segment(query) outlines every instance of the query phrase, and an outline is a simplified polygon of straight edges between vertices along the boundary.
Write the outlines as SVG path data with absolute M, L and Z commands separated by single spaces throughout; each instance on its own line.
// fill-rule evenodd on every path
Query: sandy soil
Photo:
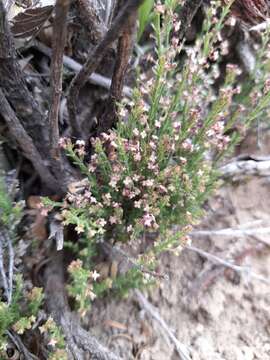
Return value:
M 270 285 L 245 274 L 240 275 L 215 265 L 188 250 L 184 250 L 180 256 L 164 255 L 162 261 L 162 271 L 170 275 L 170 280 L 161 282 L 160 287 L 145 294 L 150 302 L 154 305 L 180 341 L 190 348 L 192 360 L 265 360 L 270 359 Z M 179 359 L 179 356 L 158 323 L 149 317 L 139 305 L 135 295 L 131 294 L 127 300 L 109 300 L 94 305 L 88 325 L 92 333 L 125 359 L 160 360 L 170 360 Z M 207 216 L 199 227 L 210 230 L 232 227 L 237 228 L 247 227 L 254 228 L 270 225 L 270 178 L 250 178 L 240 182 L 223 186 L 209 203 Z M 270 240 L 267 235 L 248 237 L 229 237 L 211 236 L 196 238 L 192 244 L 224 259 L 238 259 L 242 266 L 247 266 L 254 272 L 268 278 L 270 274 L 270 248 L 260 242 Z M 251 136 L 241 148 L 241 153 L 269 155 L 269 139 L 265 138 L 261 149 L 257 149 Z

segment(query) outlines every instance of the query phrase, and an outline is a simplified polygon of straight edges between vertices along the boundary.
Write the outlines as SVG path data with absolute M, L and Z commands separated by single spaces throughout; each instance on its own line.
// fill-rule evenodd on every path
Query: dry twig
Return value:
M 8 127 L 11 134 L 14 138 L 21 148 L 24 154 L 32 163 L 35 169 L 39 175 L 41 179 L 41 181 L 45 183 L 48 188 L 56 190 L 60 187 L 56 180 L 50 172 L 48 168 L 45 164 L 33 142 L 32 138 L 27 134 L 25 130 L 21 124 L 14 111 L 9 104 L 2 91 L 0 87 L 0 112 L 4 119 Z
M 242 228 L 238 229 L 228 228 L 216 230 L 200 230 L 192 231 L 189 235 L 193 237 L 212 236 L 233 237 L 252 236 L 265 235 L 270 234 L 270 227 L 263 227 L 261 228 Z
M 237 273 L 244 274 L 251 278 L 261 281 L 267 284 L 270 284 L 270 280 L 261 275 L 254 272 L 248 267 L 240 266 L 235 264 L 231 262 L 220 258 L 203 250 L 198 248 L 191 245 L 185 247 L 185 249 L 187 249 L 192 251 L 198 254 L 208 260 L 215 263 L 231 269 L 237 272 Z
M 156 320 L 165 332 L 168 337 L 173 344 L 175 348 L 178 353 L 181 360 L 191 360 L 188 348 L 178 340 L 175 336 L 173 332 L 165 321 L 160 315 L 157 310 L 144 296 L 140 291 L 136 289 L 135 292 L 136 296 L 141 307 L 146 310 L 149 315 L 151 315 L 152 318 Z
M 20 119 L 28 135 L 32 138 L 31 142 L 33 142 L 44 159 L 48 157 L 49 129 L 46 117 L 43 115 L 41 110 L 30 92 L 24 79 L 24 75 L 17 59 L 17 56 L 13 41 L 2 0 L 0 0 L 0 81 L 0 87 L 9 103 L 10 103 L 16 114 L 20 114 Z
M 117 117 L 117 104 L 121 99 L 122 94 L 123 90 L 124 82 L 125 75 L 128 67 L 130 57 L 132 53 L 133 46 L 134 40 L 134 34 L 136 29 L 137 11 L 134 11 L 132 15 L 129 18 L 127 23 L 123 29 L 118 41 L 117 55 L 111 84 L 110 93 L 109 99 L 107 100 L 105 113 L 103 113 L 99 122 L 99 126 L 98 133 L 105 132 L 113 126 L 116 121 Z
M 53 26 L 53 42 L 52 46 L 53 50 L 52 52 L 51 89 L 51 104 L 49 116 L 50 134 L 51 155 L 54 159 L 58 159 L 60 157 L 59 148 L 59 128 L 58 119 L 62 89 L 62 73 L 63 59 L 64 49 L 66 41 L 67 29 L 67 19 L 69 7 L 70 3 L 69 0 L 57 0 L 55 7 L 55 16 Z
M 110 89 L 112 81 L 111 79 L 99 74 L 94 72 L 89 76 L 88 80 L 91 84 L 100 86 L 108 90 Z M 82 65 L 70 57 L 65 55 L 63 57 L 63 65 L 72 70 L 78 73 L 82 68 Z M 36 41 L 35 40 L 34 46 L 40 51 L 45 54 L 45 55 L 50 57 L 52 53 L 52 50 L 48 47 L 40 42 Z M 129 86 L 124 86 L 123 89 L 123 95 L 129 98 L 131 98 L 132 94 L 132 90 Z
M 251 160 L 244 160 L 234 161 L 223 166 L 218 170 L 221 172 L 223 178 L 230 178 L 246 176 L 252 176 L 250 175 L 265 177 L 270 176 L 270 161 L 269 159 L 265 160 L 249 159 Z
M 186 0 L 183 5 L 180 12 L 179 17 L 181 24 L 181 26 L 178 33 L 177 34 L 177 38 L 181 41 L 182 41 L 188 28 L 190 25 L 196 13 L 201 5 L 203 1 L 204 0 Z
M 81 136 L 80 126 L 78 121 L 76 117 L 77 113 L 77 104 L 79 96 L 80 89 L 84 86 L 87 81 L 89 77 L 95 70 L 99 64 L 103 57 L 108 47 L 114 41 L 118 38 L 122 30 L 128 22 L 130 17 L 138 8 L 143 2 L 143 0 L 128 0 L 127 2 L 116 18 L 113 24 L 106 34 L 103 39 L 93 50 L 89 55 L 85 63 L 82 68 L 73 80 L 70 86 L 68 97 L 68 110 L 71 124 L 73 132 L 75 136 Z
M 78 0 L 77 5 L 78 5 L 79 13 L 80 18 L 87 31 L 90 35 L 91 39 L 94 43 L 96 43 L 102 39 L 107 30 L 106 26 L 101 19 L 99 15 L 97 10 L 94 6 L 96 2 L 95 1 L 85 0 Z

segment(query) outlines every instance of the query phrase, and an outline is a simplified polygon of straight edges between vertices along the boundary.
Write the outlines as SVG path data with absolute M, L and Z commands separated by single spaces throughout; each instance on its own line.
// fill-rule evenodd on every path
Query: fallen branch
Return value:
M 191 360 L 188 348 L 178 340 L 175 336 L 173 332 L 165 321 L 160 315 L 157 310 L 144 296 L 140 291 L 136 289 L 134 291 L 140 305 L 152 318 L 156 320 L 165 332 L 168 337 L 173 344 L 175 348 L 178 353 L 181 360 Z
M 9 284 L 10 283 L 8 277 L 6 276 L 6 272 L 4 264 L 4 247 L 6 246 L 5 241 L 5 237 L 3 232 L 4 231 L 0 232 L 0 270 L 1 282 L 1 286 L 3 286 L 5 296 L 7 297 L 7 303 L 10 304 L 11 300 L 11 295 L 12 289 L 10 289 Z
M 253 236 L 264 235 L 269 235 L 270 233 L 270 227 L 264 227 L 260 228 L 242 228 L 238 229 L 228 228 L 216 230 L 202 230 L 192 231 L 189 235 L 192 237 L 213 236 L 232 237 L 234 237 Z M 270 241 L 269 244 L 270 246 Z
M 94 72 L 89 76 L 88 80 L 91 84 L 100 86 L 108 90 L 110 89 L 112 80 L 111 79 L 99 74 Z M 82 65 L 73 59 L 65 55 L 63 57 L 63 65 L 72 70 L 78 73 L 82 68 Z M 52 51 L 53 50 L 40 42 L 36 41 L 35 40 L 34 45 L 39 51 L 40 51 L 46 55 L 46 56 L 51 57 Z M 132 90 L 129 86 L 124 86 L 123 89 L 123 95 L 129 98 L 133 97 L 132 96 Z
M 227 179 L 228 178 L 236 178 L 244 176 L 258 176 L 265 177 L 270 176 L 270 160 L 268 159 L 266 160 L 252 160 L 234 161 L 223 166 L 218 170 L 221 172 L 223 178 Z
M 231 269 L 237 272 L 237 273 L 244 274 L 250 277 L 263 282 L 267 284 L 270 284 L 270 280 L 259 274 L 254 273 L 249 267 L 239 266 L 233 263 L 226 260 L 220 258 L 203 250 L 198 248 L 191 245 L 185 247 L 185 249 L 192 251 L 198 254 L 208 260 L 215 263 Z
M 88 79 L 91 74 L 95 71 L 107 50 L 108 46 L 110 46 L 120 35 L 122 30 L 128 22 L 130 17 L 138 8 L 142 4 L 144 0 L 128 0 L 115 20 L 113 24 L 106 34 L 103 39 L 93 50 L 89 55 L 85 63 L 82 68 L 77 75 L 76 75 L 71 83 L 68 96 L 68 109 L 70 121 L 71 126 L 75 136 L 80 136 L 80 131 L 77 130 L 81 128 L 80 127 L 76 117 L 77 113 L 77 104 L 78 102 L 80 89 L 84 86 Z

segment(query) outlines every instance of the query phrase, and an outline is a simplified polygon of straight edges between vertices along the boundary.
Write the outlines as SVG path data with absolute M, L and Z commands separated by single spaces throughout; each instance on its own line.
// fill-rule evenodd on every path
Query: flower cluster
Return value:
M 74 224 L 76 232 L 94 243 L 112 238 L 116 241 L 130 242 L 131 246 L 136 241 L 146 238 L 153 240 L 147 242 L 147 252 L 143 258 L 151 267 L 156 254 L 166 250 L 179 249 L 185 244 L 190 227 L 202 214 L 202 205 L 212 188 L 216 174 L 216 169 L 212 168 L 211 161 L 224 155 L 227 149 L 237 142 L 237 136 L 228 137 L 229 131 L 237 121 L 248 123 L 256 118 L 266 107 L 269 94 L 269 80 L 265 79 L 254 88 L 253 96 L 250 90 L 243 95 L 237 81 L 241 71 L 234 65 L 228 65 L 223 85 L 216 89 L 212 86 L 219 76 L 218 62 L 220 54 L 227 52 L 228 44 L 216 45 L 222 43 L 221 29 L 230 8 L 226 6 L 221 12 L 217 11 L 217 3 L 213 4 L 208 13 L 202 37 L 198 39 L 192 48 L 179 44 L 173 35 L 179 27 L 179 21 L 172 6 L 172 1 L 169 5 L 156 5 L 156 19 L 154 25 L 157 46 L 155 54 L 147 55 L 145 61 L 150 61 L 153 66 L 153 76 L 149 79 L 146 74 L 139 75 L 138 86 L 134 91 L 132 101 L 125 100 L 119 107 L 119 120 L 116 128 L 89 140 L 92 150 L 90 162 L 84 161 L 85 143 L 79 140 L 73 145 L 70 140 L 61 139 L 61 145 L 86 177 L 77 183 L 70 184 L 68 193 L 63 203 L 61 216 L 66 224 Z M 248 116 L 249 97 L 253 97 L 254 108 Z M 84 294 L 91 297 L 91 286 Z M 180 57 L 181 67 L 175 60 Z
M 96 270 L 92 271 L 84 269 L 83 265 L 81 260 L 76 260 L 69 265 L 68 270 L 71 276 L 71 283 L 68 287 L 69 294 L 74 297 L 78 304 L 78 312 L 83 317 L 89 308 L 90 304 L 96 297 L 95 293 L 93 291 L 93 283 L 98 279 L 100 275 Z

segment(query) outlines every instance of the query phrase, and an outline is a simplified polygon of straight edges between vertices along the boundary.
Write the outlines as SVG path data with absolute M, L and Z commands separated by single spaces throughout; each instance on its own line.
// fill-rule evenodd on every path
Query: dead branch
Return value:
M 101 40 L 105 34 L 107 30 L 107 26 L 104 24 L 99 15 L 97 11 L 94 7 L 94 2 L 89 1 L 91 0 L 78 0 L 77 4 L 79 12 L 79 16 L 90 37 L 91 41 L 95 44 Z
M 88 79 L 88 80 L 91 84 L 100 86 L 108 90 L 112 87 L 111 86 L 112 80 L 111 79 L 97 73 L 92 73 Z M 65 55 L 63 57 L 63 65 L 72 70 L 76 72 L 78 72 L 82 69 L 82 65 L 73 59 Z M 40 42 L 36 41 L 35 40 L 34 46 L 40 51 L 45 54 L 45 55 L 50 57 L 52 53 L 52 50 L 48 47 Z M 129 86 L 124 86 L 123 89 L 123 95 L 129 98 L 131 98 L 132 94 L 132 90 Z
M 220 264 L 219 265 L 215 263 L 211 263 L 209 267 L 209 263 L 206 269 L 201 273 L 195 281 L 192 286 L 191 291 L 192 296 L 198 296 L 199 292 L 204 292 L 213 284 L 214 284 L 217 279 L 221 277 L 230 275 L 227 270 L 232 271 L 235 273 L 233 269 L 228 268 L 224 268 L 224 266 Z M 233 260 L 236 264 L 240 265 L 247 256 L 255 255 L 261 252 L 265 249 L 265 245 L 260 244 L 255 246 L 245 249 L 239 254 L 233 256 Z
M 79 96 L 80 89 L 84 86 L 87 81 L 89 77 L 95 70 L 99 64 L 103 57 L 107 49 L 119 36 L 122 30 L 127 24 L 131 15 L 134 13 L 143 2 L 145 0 L 128 0 L 127 2 L 116 18 L 113 24 L 106 34 L 103 39 L 93 50 L 88 56 L 87 60 L 78 74 L 74 78 L 70 86 L 68 97 L 68 110 L 70 119 L 70 123 L 75 136 L 81 136 L 80 126 L 78 122 L 76 117 L 77 111 L 77 104 Z
M 20 118 L 27 133 L 31 138 L 43 158 L 47 158 L 49 149 L 48 145 L 49 141 L 49 130 L 47 120 L 43 115 L 41 110 L 28 89 L 24 77 L 24 75 L 18 62 L 12 36 L 9 27 L 2 0 L 0 0 L 0 87 L 14 110 L 16 114 L 20 114 Z
M 8 233 L 6 233 L 5 236 L 7 244 L 8 252 L 9 265 L 8 268 L 8 285 L 9 289 L 8 304 L 10 304 L 12 300 L 13 286 L 13 282 L 14 264 L 14 256 L 15 258 L 14 251 L 12 241 Z
M 249 31 L 255 31 L 259 32 L 260 31 L 264 31 L 268 29 L 270 25 L 270 21 L 268 18 L 267 20 L 250 28 Z
M 191 23 L 194 17 L 197 12 L 203 1 L 204 0 L 186 0 L 181 8 L 179 16 L 179 19 L 181 23 L 181 26 L 176 36 L 179 40 L 180 43 L 183 39 L 187 30 Z
M 38 358 L 34 355 L 28 351 L 28 350 L 23 343 L 18 335 L 12 331 L 7 330 L 6 332 L 8 336 L 10 339 L 20 352 L 24 356 L 25 360 L 38 360 Z
M 58 119 L 62 89 L 62 75 L 63 59 L 64 49 L 66 41 L 67 29 L 67 19 L 69 7 L 70 3 L 69 0 L 57 0 L 55 7 L 55 16 L 53 26 L 53 37 L 52 50 L 51 91 L 51 104 L 49 116 L 50 134 L 51 156 L 55 159 L 59 159 L 60 155 L 59 150 L 59 128 Z
M 106 110 L 102 115 L 99 121 L 99 126 L 98 133 L 105 132 L 109 129 L 115 124 L 117 117 L 117 104 L 121 99 L 124 84 L 124 80 L 125 76 L 128 66 L 133 47 L 134 41 L 134 35 L 136 27 L 137 11 L 134 11 L 132 15 L 130 16 L 126 25 L 122 30 L 122 34 L 119 39 L 118 42 L 117 54 L 112 80 L 110 91 L 110 95 L 106 105 Z
M 160 315 L 157 310 L 144 296 L 138 289 L 134 290 L 138 301 L 140 305 L 152 318 L 156 320 L 165 332 L 174 346 L 179 355 L 180 359 L 185 360 L 191 360 L 188 348 L 178 340 L 175 336 L 173 332 L 165 321 Z
M 123 275 L 132 269 L 137 269 L 141 271 L 141 272 L 149 275 L 155 278 L 157 278 L 169 280 L 168 275 L 149 270 L 142 265 L 137 263 L 135 259 L 132 258 L 122 250 L 122 249 L 115 245 L 113 246 L 111 245 L 107 242 L 104 241 L 99 243 L 99 246 L 102 252 L 103 253 L 107 256 L 110 261 L 116 261 L 118 264 L 118 268 L 119 274 Z
M 101 344 L 79 325 L 79 319 L 72 314 L 68 305 L 64 284 L 63 262 L 62 264 L 63 251 L 54 253 L 49 264 L 45 269 L 44 278 L 46 298 L 46 302 L 49 312 L 55 321 L 61 328 L 65 337 L 69 358 L 79 360 L 91 359 L 96 360 L 120 360 L 120 358 L 111 352 Z
M 266 177 L 270 175 L 270 161 L 269 159 L 265 160 L 259 160 L 256 159 L 252 160 L 244 160 L 234 161 L 223 166 L 219 169 L 221 173 L 223 178 L 227 179 L 228 178 L 237 178 L 245 176 L 257 176 Z
M 243 274 L 249 277 L 263 282 L 267 284 L 270 284 L 270 280 L 261 275 L 254 272 L 248 267 L 241 266 L 237 265 L 234 263 L 220 258 L 203 250 L 198 248 L 191 245 L 185 247 L 185 249 L 191 250 L 192 251 L 198 254 L 204 258 L 210 261 L 223 266 L 231 269 L 235 271 L 240 274 Z
M 4 263 L 4 246 L 6 245 L 5 242 L 5 237 L 3 232 L 4 231 L 0 232 L 0 274 L 2 282 L 2 287 L 3 285 L 4 292 L 8 300 L 8 304 L 10 304 L 11 295 L 10 294 L 11 290 L 9 286 L 9 281 L 6 275 L 6 273 Z
M 216 230 L 202 230 L 192 231 L 189 235 L 193 237 L 212 236 L 233 237 L 254 236 L 265 235 L 270 234 L 270 227 L 263 227 L 261 228 L 242 228 L 238 229 L 228 228 Z
M 8 127 L 11 134 L 14 138 L 22 150 L 26 158 L 28 158 L 32 163 L 35 169 L 39 175 L 41 180 L 49 189 L 53 189 L 55 190 L 59 188 L 59 186 L 56 180 L 50 172 L 48 168 L 45 164 L 31 137 L 27 134 L 25 130 L 21 124 L 14 111 L 9 104 L 3 93 L 0 88 L 0 112 L 6 123 Z

